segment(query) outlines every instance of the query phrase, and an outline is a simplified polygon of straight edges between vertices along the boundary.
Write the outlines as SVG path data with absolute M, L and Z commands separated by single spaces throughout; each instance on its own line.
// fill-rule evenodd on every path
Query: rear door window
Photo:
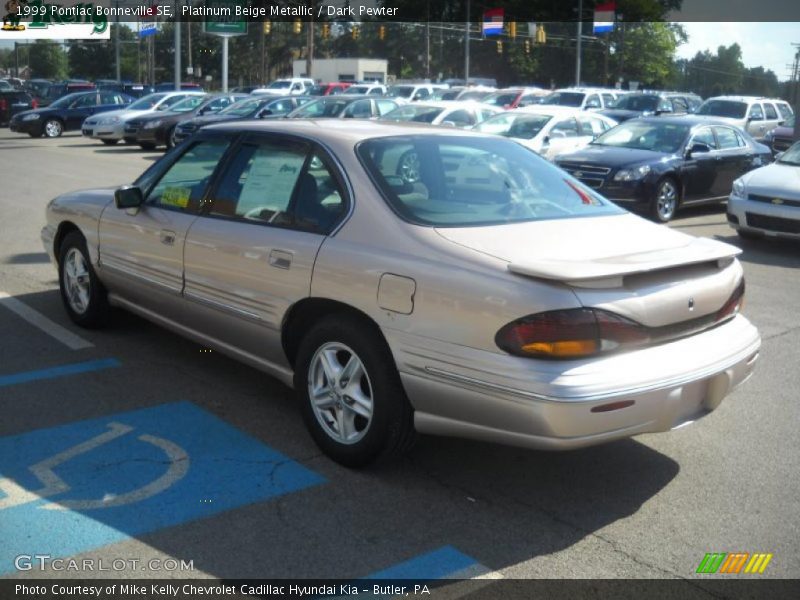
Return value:
M 764 103 L 763 105 L 765 113 L 767 119 L 772 120 L 778 120 L 778 114 L 774 106 L 770 103 Z
M 550 135 L 557 138 L 562 137 L 574 137 L 579 136 L 578 124 L 575 118 L 567 118 L 557 123 L 552 127 Z
M 738 148 L 741 146 L 740 142 L 740 138 L 733 129 L 726 127 L 715 127 L 714 129 L 718 140 L 719 148 L 723 150 L 728 149 Z
M 749 114 L 749 118 L 754 121 L 759 121 L 764 120 L 764 114 L 762 108 L 760 104 L 753 104 L 750 108 Z
M 698 130 L 694 135 L 690 144 L 690 145 L 697 143 L 702 143 L 708 145 L 711 150 L 717 149 L 717 144 L 713 133 L 710 127 L 703 127 Z

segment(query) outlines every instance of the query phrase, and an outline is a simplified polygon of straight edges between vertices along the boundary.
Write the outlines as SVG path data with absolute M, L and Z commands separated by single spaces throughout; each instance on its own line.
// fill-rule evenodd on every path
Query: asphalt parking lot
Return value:
M 307 434 L 290 390 L 267 376 L 120 311 L 109 329 L 83 332 L 71 324 L 61 306 L 55 272 L 38 239 L 46 203 L 59 192 L 129 183 L 161 154 L 130 147 L 107 147 L 70 133 L 59 139 L 31 139 L 2 129 L 0 145 L 5 162 L 0 209 L 0 577 L 92 577 L 94 572 L 34 568 L 17 572 L 14 564 L 18 556 L 45 555 L 107 561 L 102 577 L 351 578 L 403 572 L 424 579 L 466 573 L 508 578 L 688 578 L 701 588 L 707 576 L 694 573 L 708 552 L 761 552 L 774 554 L 762 577 L 800 577 L 800 471 L 796 468 L 800 449 L 800 244 L 771 241 L 741 243 L 727 225 L 722 207 L 694 209 L 680 214 L 671 227 L 740 245 L 747 279 L 746 313 L 762 332 L 763 345 L 755 376 L 705 420 L 679 430 L 562 454 L 534 452 L 453 439 L 422 437 L 410 455 L 396 463 L 352 472 L 323 457 Z M 190 562 L 194 570 L 162 569 Z

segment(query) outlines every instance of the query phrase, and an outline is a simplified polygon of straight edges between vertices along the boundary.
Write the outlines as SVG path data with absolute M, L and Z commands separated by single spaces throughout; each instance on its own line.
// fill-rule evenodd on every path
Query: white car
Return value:
M 792 109 L 788 102 L 781 99 L 756 97 L 752 96 L 720 96 L 707 99 L 696 111 L 695 115 L 714 117 L 743 129 L 759 142 L 764 141 L 767 133 L 785 122 L 793 113 Z
M 367 83 L 365 84 L 357 84 L 349 87 L 346 91 L 347 94 L 374 95 L 385 95 L 387 91 L 387 87 L 385 85 L 376 83 Z
M 285 79 L 277 79 L 265 87 L 256 89 L 251 92 L 252 95 L 273 95 L 277 96 L 296 95 L 304 95 L 309 93 L 316 84 L 314 80 L 309 78 L 289 78 Z
M 399 84 L 389 87 L 386 96 L 400 102 L 411 102 L 432 99 L 436 90 L 445 89 L 449 87 L 441 84 L 430 84 L 426 83 L 418 84 L 410 84 Z
M 428 123 L 434 125 L 441 125 L 462 128 L 470 128 L 503 111 L 496 107 L 473 102 L 447 101 L 434 101 L 430 102 L 417 102 L 403 105 L 380 118 L 381 121 Z
M 559 154 L 576 151 L 587 145 L 599 135 L 617 125 L 616 121 L 599 114 L 578 109 L 551 105 L 534 105 L 501 113 L 474 127 L 479 131 L 511 138 L 550 160 Z
M 583 110 L 597 110 L 613 107 L 617 100 L 623 93 L 618 90 L 614 90 L 603 88 L 587 88 L 580 87 L 576 88 L 568 88 L 558 89 L 541 99 L 540 103 L 546 105 L 556 105 L 568 107 L 579 108 Z
M 164 111 L 188 97 L 193 96 L 204 96 L 204 92 L 194 91 L 157 92 L 143 97 L 123 109 L 105 112 L 91 116 L 84 120 L 81 129 L 83 137 L 101 140 L 104 144 L 112 145 L 126 137 L 135 139 L 135 131 L 132 136 L 125 131 L 126 124 L 132 119 L 158 111 Z
M 727 218 L 729 223 L 741 237 L 750 238 L 766 236 L 800 239 L 800 142 L 795 142 L 787 151 L 779 155 L 774 163 L 751 171 L 734 181 L 732 192 L 727 203 Z

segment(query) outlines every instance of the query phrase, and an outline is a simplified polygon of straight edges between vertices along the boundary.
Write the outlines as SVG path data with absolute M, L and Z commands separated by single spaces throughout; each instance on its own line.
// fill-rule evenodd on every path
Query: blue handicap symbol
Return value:
M 304 489 L 325 482 L 322 477 L 189 402 L 177 402 L 0 438 L 0 575 L 14 573 L 14 557 L 23 554 L 49 554 L 53 557 L 65 557 L 139 535 Z

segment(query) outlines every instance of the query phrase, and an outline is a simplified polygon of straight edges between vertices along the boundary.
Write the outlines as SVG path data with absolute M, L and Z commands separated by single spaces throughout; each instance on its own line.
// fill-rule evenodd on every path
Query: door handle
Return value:
M 269 264 L 274 267 L 282 269 L 290 269 L 292 259 L 292 255 L 290 252 L 278 249 L 272 249 L 269 255 Z
M 163 244 L 171 246 L 175 244 L 176 234 L 174 231 L 166 230 L 161 230 L 160 235 L 160 239 Z

